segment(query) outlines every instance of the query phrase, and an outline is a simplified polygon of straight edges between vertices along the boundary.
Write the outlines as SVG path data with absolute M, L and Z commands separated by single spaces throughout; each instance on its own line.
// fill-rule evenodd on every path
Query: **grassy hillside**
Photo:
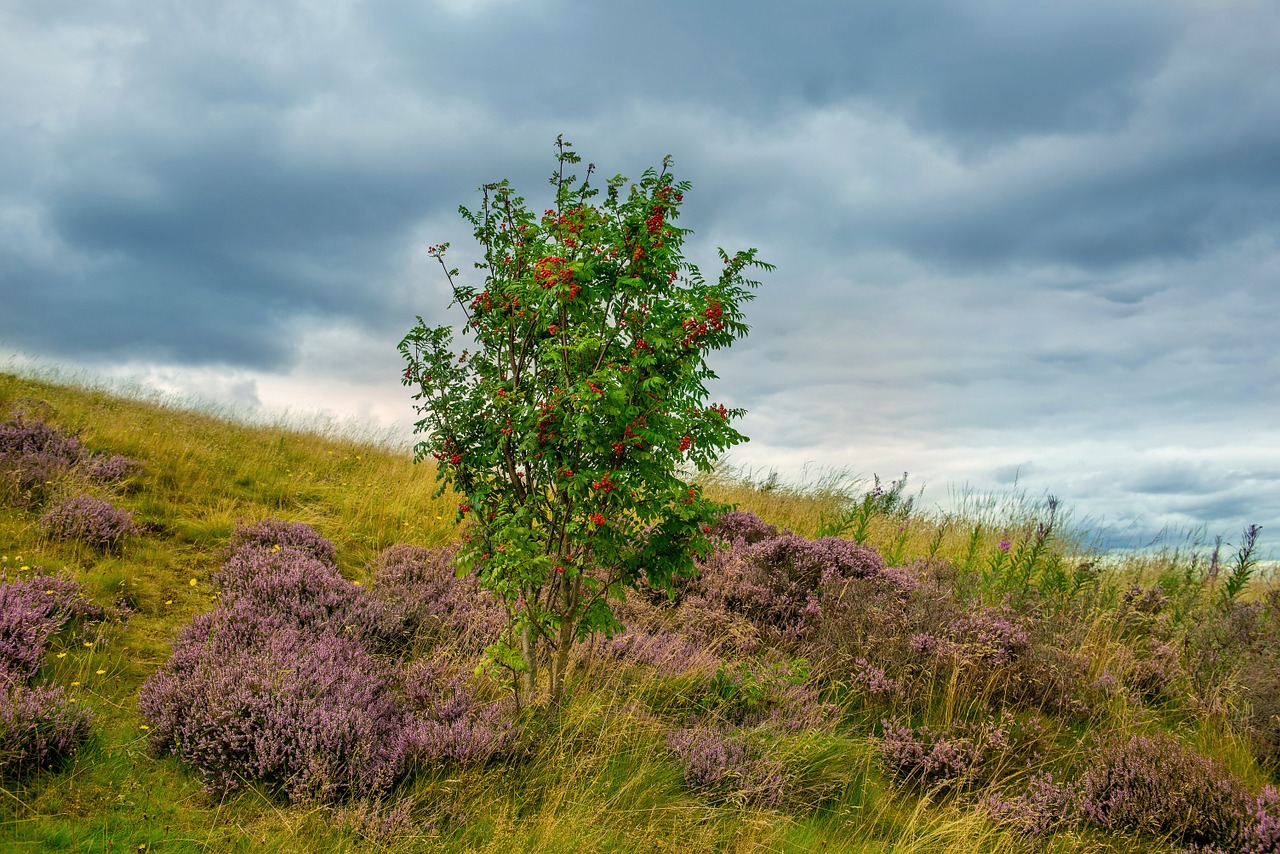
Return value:
M 924 513 L 898 488 L 861 493 L 837 481 L 803 491 L 726 476 L 708 480 L 710 494 L 806 538 L 840 532 L 856 560 L 871 561 L 853 540 L 878 551 L 876 569 L 820 581 L 802 578 L 797 557 L 774 565 L 760 545 L 738 540 L 676 606 L 634 596 L 624 613 L 635 643 L 597 643 L 578 665 L 570 706 L 557 719 L 526 710 L 514 717 L 513 743 L 486 761 L 418 761 L 375 801 L 288 798 L 279 786 L 256 781 L 210 789 L 197 771 L 174 756 L 156 757 L 147 740 L 156 723 L 138 710 L 143 685 L 170 659 L 175 635 L 195 617 L 218 606 L 223 592 L 214 581 L 236 528 L 271 517 L 306 524 L 336 546 L 336 571 L 360 591 L 380 589 L 379 555 L 397 543 L 436 549 L 455 539 L 454 501 L 433 498 L 434 473 L 401 452 L 339 436 L 239 424 L 153 402 L 0 373 L 0 421 L 18 411 L 81 438 L 88 453 L 134 459 L 142 469 L 116 481 L 70 472 L 0 496 L 0 565 L 9 583 L 40 574 L 70 576 L 103 614 L 76 618 L 51 636 L 33 683 L 63 686 L 68 701 L 93 711 L 90 736 L 67 760 L 0 780 L 0 849 L 19 851 L 884 851 L 1151 851 L 1212 844 L 1262 845 L 1277 806 L 1263 788 L 1280 780 L 1280 598 L 1266 580 L 1232 565 L 1232 553 L 1173 553 L 1103 566 L 1057 511 L 1030 501 L 975 502 L 959 517 Z M 106 546 L 57 537 L 43 516 L 69 495 L 83 491 L 131 513 L 138 530 Z M 388 656 L 401 671 L 429 659 L 444 642 L 419 634 Z M 467 689 L 498 704 L 502 689 L 476 676 Z M 802 555 L 810 547 L 773 532 L 763 541 Z M 474 663 L 455 647 L 451 661 L 469 672 Z M 683 658 L 655 654 L 662 643 L 677 644 Z

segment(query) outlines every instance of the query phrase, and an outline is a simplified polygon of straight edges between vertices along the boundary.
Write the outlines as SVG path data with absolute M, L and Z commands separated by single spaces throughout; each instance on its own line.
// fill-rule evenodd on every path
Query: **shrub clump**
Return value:
M 411 666 L 405 678 L 405 694 L 408 710 L 412 716 L 406 728 L 404 739 L 407 760 L 423 764 L 435 764 L 448 761 L 461 764 L 480 763 L 506 752 L 514 742 L 516 733 L 509 701 L 485 702 L 475 691 L 457 667 L 438 659 L 424 659 Z
M 924 789 L 956 790 L 991 777 L 998 763 L 1020 763 L 1035 758 L 1042 742 L 1043 728 L 1040 719 L 1033 717 L 1022 721 L 1008 711 L 981 722 L 962 722 L 942 728 L 923 726 L 913 727 L 896 720 L 882 720 L 883 731 L 877 747 L 881 761 L 890 775 L 901 782 Z
M 196 618 L 178 638 L 170 661 L 145 684 L 138 704 L 150 724 L 149 745 L 156 755 L 175 754 L 197 771 L 210 791 L 234 791 L 248 781 L 259 781 L 295 800 L 337 800 L 352 796 L 376 796 L 391 786 L 402 770 L 401 740 L 404 718 L 385 667 L 354 640 L 316 627 L 303 627 L 286 617 L 260 612 L 252 600 L 242 599 Z
M 217 608 L 194 619 L 176 639 L 172 658 L 144 685 L 138 706 L 151 725 L 150 747 L 157 755 L 175 754 L 196 770 L 209 790 L 222 793 L 256 780 L 298 802 L 381 798 L 414 762 L 480 762 L 508 748 L 515 734 L 507 704 L 482 702 L 456 672 L 430 662 L 417 662 L 405 676 L 403 665 L 382 653 L 404 651 L 414 626 L 389 601 L 342 579 L 334 567 L 332 545 L 306 526 L 269 520 L 234 531 L 230 555 L 214 579 L 223 592 Z
M 239 523 L 232 532 L 229 541 L 230 552 L 234 554 L 239 551 L 258 548 L 271 549 L 275 547 L 295 549 L 307 553 L 327 566 L 336 567 L 336 549 L 332 541 L 322 536 L 311 527 L 303 523 L 291 522 L 272 517 L 253 523 Z
M 785 794 L 788 774 L 782 762 L 765 754 L 742 736 L 722 727 L 698 725 L 673 731 L 667 738 L 666 746 L 682 765 L 684 782 L 691 790 L 709 796 L 714 800 L 743 802 L 769 807 L 777 806 Z
M 0 699 L 0 777 L 7 778 L 20 776 L 37 770 L 56 769 L 72 756 L 88 738 L 92 717 L 88 709 L 67 701 L 63 688 L 59 686 L 30 687 L 25 685 L 9 686 Z
M 0 422 L 0 490 L 7 499 L 22 504 L 39 504 L 51 494 L 54 481 L 63 473 L 79 462 L 85 455 L 85 448 L 78 438 L 64 433 L 38 419 L 29 418 L 22 412 Z
M 139 531 L 131 513 L 116 507 L 106 500 L 85 494 L 79 494 L 56 504 L 41 516 L 40 523 L 47 536 L 60 541 L 77 540 L 91 546 L 107 549 L 119 546 L 123 540 Z
M 0 574 L 0 683 L 25 684 L 35 677 L 48 645 L 49 638 L 75 618 L 98 619 L 103 616 L 102 608 L 80 596 L 79 585 L 69 577 L 39 574 L 11 582 Z
M 699 578 L 681 585 L 686 599 L 696 606 L 746 618 L 766 639 L 794 643 L 811 636 L 822 612 L 824 590 L 847 580 L 877 576 L 886 570 L 885 561 L 873 550 L 833 536 L 811 541 L 788 531 L 781 533 L 748 512 L 734 511 L 723 516 L 711 529 L 712 536 L 720 539 L 723 546 L 699 564 Z
M 1266 786 L 1258 796 L 1249 796 L 1240 780 L 1214 762 L 1161 733 L 1149 736 L 1110 737 L 1091 754 L 1089 766 L 1073 781 L 1059 783 L 1050 775 L 1034 776 L 1023 793 L 1011 797 L 1001 793 L 989 794 L 980 801 L 993 820 L 1030 836 L 1038 836 L 1081 821 L 1112 832 L 1145 834 L 1160 837 L 1197 854 L 1280 854 L 1280 797 L 1273 786 Z
M 507 625 L 506 611 L 499 599 L 481 586 L 475 576 L 456 577 L 455 547 L 432 549 L 404 544 L 390 546 L 373 559 L 368 568 L 372 578 L 368 593 L 370 600 L 383 609 L 388 623 L 398 625 L 404 637 L 421 637 L 437 646 L 443 646 L 464 654 L 479 653 L 500 637 Z
M 18 412 L 0 422 L 0 500 L 26 506 L 41 505 L 53 495 L 59 481 L 64 475 L 73 472 L 90 481 L 102 483 L 118 482 L 136 473 L 141 467 L 139 463 L 124 456 L 95 454 L 89 452 L 78 437 L 64 432 L 40 419 Z
M 78 585 L 69 578 L 39 575 L 8 583 L 0 575 L 0 778 L 14 777 L 40 769 L 52 769 L 69 759 L 88 737 L 92 716 L 89 710 L 68 702 L 61 686 L 32 686 L 51 636 L 75 617 L 101 618 L 102 610 L 80 596 Z
M 1217 764 L 1162 733 L 1127 739 L 1113 738 L 1102 745 L 1078 782 L 1078 809 L 1083 818 L 1106 829 L 1166 836 L 1183 844 L 1233 846 L 1240 840 L 1251 804 L 1239 781 Z

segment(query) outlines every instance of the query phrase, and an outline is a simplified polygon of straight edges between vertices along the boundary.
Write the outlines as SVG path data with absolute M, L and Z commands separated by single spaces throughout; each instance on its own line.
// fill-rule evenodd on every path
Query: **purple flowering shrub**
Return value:
M 711 527 L 710 536 L 733 546 L 747 546 L 779 536 L 778 528 L 766 523 L 754 514 L 747 511 L 732 510 L 719 517 Z
M 1150 736 L 1110 737 L 1089 758 L 1088 766 L 1076 784 L 1077 810 L 1083 819 L 1108 830 L 1158 835 L 1183 844 L 1224 846 L 1231 851 L 1245 829 L 1252 802 L 1237 779 L 1213 761 L 1159 732 Z
M 1001 792 L 993 792 L 983 796 L 979 801 L 993 822 L 1008 827 L 1028 836 L 1042 836 L 1066 826 L 1075 820 L 1076 801 L 1075 792 L 1070 786 L 1056 782 L 1052 774 L 1037 774 L 1031 778 L 1025 790 L 1019 794 L 1011 796 Z
M 1033 776 L 1023 792 L 1012 796 L 998 791 L 979 799 L 991 820 L 1030 836 L 1039 836 L 1083 822 L 1109 831 L 1157 836 L 1181 846 L 1179 850 L 1204 854 L 1280 854 L 1280 797 L 1273 786 L 1266 786 L 1257 797 L 1249 796 L 1239 780 L 1214 762 L 1160 733 L 1151 737 L 1109 738 L 1088 756 L 1083 774 L 1073 780 L 1061 783 L 1046 773 Z
M 933 631 L 917 632 L 910 636 L 909 643 L 913 650 L 928 657 L 949 660 L 958 664 L 985 665 L 1000 667 L 1011 665 L 1029 649 L 1028 619 L 1007 606 L 979 608 L 954 614 L 950 622 Z
M 509 750 L 516 736 L 510 697 L 494 701 L 484 701 L 456 666 L 438 659 L 423 659 L 414 663 L 405 676 L 404 693 L 408 710 L 414 715 L 406 730 L 407 760 L 414 762 L 432 764 L 444 761 L 460 763 L 482 763 Z
M 82 471 L 89 480 L 99 483 L 110 484 L 122 482 L 142 471 L 142 464 L 131 458 L 121 455 L 96 454 L 91 456 L 81 464 Z
M 0 777 L 14 777 L 36 770 L 54 768 L 72 755 L 88 737 L 91 716 L 88 710 L 67 702 L 62 687 L 31 685 L 46 651 L 50 637 L 75 618 L 101 618 L 102 609 L 80 596 L 78 585 L 70 578 L 38 575 L 9 583 L 0 575 Z
M 890 701 L 904 699 L 906 692 L 903 680 L 888 676 L 883 668 L 874 665 L 863 658 L 859 658 L 854 661 L 849 674 L 849 682 L 860 692 L 868 696 Z
M 18 412 L 0 422 L 0 500 L 20 505 L 31 506 L 42 504 L 52 496 L 60 480 L 68 473 L 75 473 L 88 480 L 103 483 L 111 483 L 123 480 L 140 470 L 140 465 L 126 456 L 91 454 L 77 436 L 68 434 L 39 419 Z
M 438 569 L 436 556 L 400 549 L 381 556 L 376 581 L 385 586 L 367 591 L 342 579 L 334 566 L 332 546 L 307 526 L 271 520 L 236 529 L 226 562 L 214 578 L 223 595 L 216 609 L 196 617 L 175 640 L 172 658 L 145 683 L 138 706 L 151 725 L 150 746 L 157 755 L 175 754 L 193 768 L 210 791 L 229 791 L 256 780 L 296 801 L 337 801 L 355 798 L 380 799 L 415 763 L 477 763 L 507 750 L 515 736 L 509 703 L 483 701 L 454 668 L 422 658 L 409 666 L 385 653 L 404 654 L 420 627 L 408 602 L 425 591 L 404 580 L 425 567 Z M 449 586 L 441 576 L 436 598 L 425 605 L 425 615 L 449 613 L 441 601 Z
M 245 601 L 253 608 L 278 616 L 291 618 L 298 626 L 323 627 L 331 622 L 342 625 L 339 634 L 354 629 L 353 618 L 359 596 L 359 589 L 341 577 L 336 568 L 317 559 L 311 553 L 292 547 L 246 547 L 235 548 L 213 578 L 225 602 Z
M 827 679 L 850 686 L 869 703 L 901 703 L 922 712 L 939 690 L 954 692 L 967 703 L 998 709 L 1004 707 L 1053 712 L 1077 719 L 1089 717 L 1088 688 L 1089 661 L 1078 652 L 1083 622 L 1060 614 L 1042 615 L 1028 606 L 983 606 L 958 597 L 952 586 L 931 567 L 916 570 L 890 569 L 870 577 L 849 579 L 824 586 L 821 595 L 821 613 L 803 650 Z
M 198 773 L 209 790 L 218 792 L 234 790 L 249 781 L 258 781 L 297 800 L 328 800 L 379 795 L 398 779 L 403 765 L 404 710 L 392 687 L 387 664 L 373 657 L 355 640 L 321 628 L 300 626 L 291 618 L 261 612 L 258 602 L 245 598 L 196 617 L 175 642 L 173 656 L 143 687 L 138 706 L 151 725 L 149 745 L 156 755 L 175 754 Z
M 107 500 L 84 494 L 79 494 L 55 504 L 40 517 L 40 524 L 48 537 L 59 541 L 76 540 L 97 548 L 108 549 L 119 546 L 126 537 L 136 534 L 139 530 L 130 512 L 117 508 Z
M 699 607 L 740 616 L 750 622 L 766 640 L 797 642 L 809 636 L 821 611 L 822 587 L 837 580 L 871 577 L 885 571 L 885 563 L 875 551 L 832 536 L 812 541 L 786 531 L 781 534 L 749 513 L 735 510 L 721 518 L 712 528 L 712 536 L 720 538 L 724 545 L 698 564 L 699 576 L 680 585 L 681 592 Z
M 790 776 L 784 764 L 741 736 L 722 726 L 695 725 L 674 731 L 667 737 L 666 746 L 682 765 L 684 782 L 690 789 L 714 800 L 754 804 L 767 807 L 777 806 L 783 799 Z
M 719 659 L 703 645 L 696 644 L 681 632 L 662 631 L 654 633 L 628 626 L 624 631 L 603 642 L 600 653 L 605 659 L 643 665 L 653 668 L 659 674 L 670 676 L 691 673 L 710 675 L 719 665 Z
M 10 582 L 4 575 L 0 575 L 0 683 L 24 684 L 34 678 L 47 648 L 49 638 L 75 618 L 100 619 L 103 615 L 103 609 L 80 595 L 79 585 L 69 577 L 38 574 Z
M 684 782 L 692 790 L 713 800 L 777 807 L 784 799 L 808 792 L 815 795 L 824 785 L 811 779 L 813 768 L 786 761 L 772 745 L 780 736 L 833 731 L 838 721 L 837 708 L 823 701 L 817 685 L 809 678 L 806 664 L 769 655 L 755 661 L 720 666 L 704 688 L 685 724 L 669 733 L 665 744 L 682 766 Z
M 78 438 L 64 433 L 38 419 L 32 419 L 20 412 L 0 422 L 0 496 L 20 504 L 32 505 L 41 503 L 50 495 L 55 481 L 83 458 L 86 452 L 83 445 Z
M 1244 828 L 1241 834 L 1241 854 L 1280 854 L 1280 795 L 1275 786 L 1267 785 L 1249 808 L 1245 819 Z
M 88 709 L 67 701 L 62 686 L 31 687 L 21 684 L 11 685 L 0 692 L 0 778 L 12 778 L 38 770 L 55 769 L 71 757 L 88 738 L 92 717 Z
M 945 727 L 911 726 L 897 720 L 884 720 L 877 750 L 882 764 L 890 776 L 903 783 L 927 790 L 957 790 L 992 779 L 1002 768 L 1027 765 L 1041 757 L 1045 741 L 1044 725 L 1039 717 L 1019 718 L 1006 711 L 997 716 L 978 722 L 962 722 Z
M 704 608 L 700 599 L 691 597 L 677 605 L 664 597 L 659 599 L 641 593 L 627 596 L 615 609 L 615 614 L 624 627 L 611 637 L 600 639 L 594 646 L 594 655 L 606 661 L 632 664 L 644 667 L 647 677 L 650 673 L 665 677 L 694 676 L 708 680 L 722 663 L 717 650 L 729 633 L 716 634 L 716 629 L 696 621 L 696 617 L 723 617 L 728 616 Z M 694 622 L 683 618 L 694 615 Z
M 270 519 L 258 524 L 238 526 L 232 534 L 228 558 L 213 578 L 226 602 L 248 598 L 260 610 L 291 618 L 300 626 L 327 627 L 337 634 L 356 636 L 379 651 L 394 653 L 403 651 L 412 640 L 418 627 L 406 619 L 406 603 L 387 597 L 370 596 L 340 575 L 335 566 L 333 545 L 306 525 Z
M 432 549 L 402 544 L 389 547 L 375 557 L 368 567 L 372 579 L 368 594 L 370 601 L 384 609 L 390 621 L 402 627 L 403 632 L 412 636 L 420 636 L 434 645 L 451 648 L 468 654 L 479 653 L 500 637 L 506 627 L 508 617 L 500 600 L 482 587 L 474 576 L 456 577 L 455 547 Z
M 274 517 L 270 517 L 255 523 L 238 523 L 230 536 L 229 547 L 232 554 L 242 550 L 259 548 L 270 549 L 275 547 L 295 549 L 309 554 L 317 560 L 331 567 L 336 567 L 336 550 L 334 544 L 305 523 L 289 522 Z

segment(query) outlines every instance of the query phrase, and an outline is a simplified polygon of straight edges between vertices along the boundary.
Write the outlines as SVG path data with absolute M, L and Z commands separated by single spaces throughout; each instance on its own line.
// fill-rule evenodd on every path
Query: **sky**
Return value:
M 476 203 L 479 185 L 507 177 L 536 206 L 546 198 L 558 133 L 603 175 L 636 176 L 672 154 L 676 177 L 693 182 L 682 211 L 688 260 L 714 271 L 716 247 L 753 248 L 775 266 L 747 308 L 750 335 L 713 359 L 715 400 L 747 409 L 730 462 L 751 475 L 808 484 L 838 471 L 851 478 L 909 476 L 924 505 L 946 510 L 959 494 L 1055 495 L 1108 545 L 1130 546 L 1202 532 L 1236 542 L 1245 523 L 1263 524 L 1262 545 L 1280 532 L 1280 2 L 1194 0 L 914 0 L 595 3 L 584 0 L 40 0 L 0 0 L 0 365 L 58 367 L 229 406 L 241 414 L 321 414 L 410 435 L 415 415 L 395 347 L 419 314 L 430 323 L 460 322 L 426 246 L 450 240 L 453 262 L 466 269 L 477 248 L 456 208 Z

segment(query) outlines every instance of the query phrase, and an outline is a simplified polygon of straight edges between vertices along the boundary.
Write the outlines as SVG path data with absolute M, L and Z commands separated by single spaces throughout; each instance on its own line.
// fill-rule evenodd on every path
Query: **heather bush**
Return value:
M 1027 836 L 1043 836 L 1075 821 L 1075 791 L 1069 786 L 1056 782 L 1051 774 L 1037 774 L 1030 779 L 1025 790 L 1019 794 L 1011 796 L 1001 792 L 992 792 L 982 797 L 979 801 L 992 821 L 1011 828 Z
M 36 575 L 11 583 L 0 574 L 0 777 L 18 776 L 39 769 L 52 769 L 71 756 L 88 737 L 91 712 L 67 701 L 61 687 L 29 685 L 40 667 L 50 637 L 75 617 L 100 618 L 103 611 L 80 595 L 79 586 L 71 578 Z
M 748 546 L 779 536 L 777 527 L 766 523 L 753 513 L 741 510 L 732 510 L 723 514 L 712 524 L 709 534 L 712 538 L 719 539 L 732 546 Z
M 18 413 L 0 422 L 0 497 L 22 504 L 37 504 L 42 502 L 52 493 L 55 483 L 61 475 L 81 460 L 85 453 L 83 445 L 78 438 L 66 434 L 40 420 L 29 418 L 22 413 Z
M 63 690 L 60 686 L 29 687 L 25 685 L 10 685 L 0 692 L 0 778 L 12 778 L 38 770 L 54 770 L 73 755 L 88 738 L 92 716 L 88 709 L 67 701 Z
M 299 626 L 322 627 L 332 621 L 339 627 L 339 633 L 351 629 L 360 593 L 359 588 L 342 578 L 334 567 L 317 559 L 312 553 L 295 548 L 241 546 L 233 551 L 213 578 L 225 602 L 243 601 L 260 612 L 289 617 Z
M 754 804 L 769 807 L 777 806 L 785 794 L 790 775 L 782 762 L 768 755 L 741 735 L 719 726 L 697 725 L 673 731 L 666 740 L 667 747 L 681 763 L 684 781 L 689 788 L 714 800 Z
M 139 530 L 130 512 L 117 508 L 107 500 L 84 494 L 79 494 L 54 505 L 41 516 L 40 523 L 47 536 L 59 541 L 75 540 L 94 547 L 106 549 L 119 546 L 126 537 L 136 534 Z
M 968 706 L 984 706 L 993 711 L 1008 708 L 1051 712 L 1077 719 L 1090 717 L 1094 695 L 1089 690 L 1090 661 L 1079 651 L 1088 619 L 1073 607 L 1045 608 L 1029 595 L 1016 607 L 1011 600 L 987 606 L 956 591 L 952 569 L 944 562 L 918 562 L 910 566 L 881 568 L 865 574 L 827 574 L 815 595 L 819 614 L 810 618 L 810 628 L 796 649 L 814 661 L 816 671 L 828 682 L 850 686 L 869 703 L 898 704 L 926 713 L 931 699 L 943 691 Z
M 121 455 L 98 454 L 90 457 L 82 463 L 81 468 L 84 474 L 89 480 L 100 483 L 111 484 L 122 482 L 142 471 L 142 464 L 131 458 Z
M 769 639 L 794 642 L 812 635 L 822 609 L 822 588 L 845 580 L 875 576 L 885 570 L 884 561 L 873 550 L 836 538 L 809 540 L 790 533 L 770 537 L 762 535 L 752 543 L 747 540 L 761 533 L 739 518 L 738 528 L 751 532 L 725 548 L 718 549 L 699 564 L 699 577 L 684 588 L 709 606 L 730 613 L 740 614 L 754 624 Z
M 877 747 L 880 760 L 890 776 L 904 783 L 927 790 L 957 790 L 990 778 L 1002 767 L 1025 766 L 1041 758 L 1045 742 L 1045 731 L 1042 721 L 1036 717 L 1020 719 L 1007 711 L 983 721 L 956 723 L 946 727 L 912 726 L 897 720 L 882 720 L 882 732 Z
M 1264 787 L 1261 793 L 1251 805 L 1244 822 L 1244 828 L 1241 834 L 1242 854 L 1280 854 L 1280 794 L 1274 786 L 1269 785 Z
M 849 674 L 849 683 L 864 695 L 890 701 L 904 698 L 906 693 L 902 680 L 888 676 L 883 668 L 873 665 L 863 658 L 858 658 L 854 662 Z
M 881 762 L 891 777 L 927 789 L 960 786 L 973 781 L 985 754 L 984 747 L 967 728 L 953 728 L 939 732 L 926 727 L 912 727 L 885 719 L 877 749 Z
M 1215 762 L 1199 754 L 1163 733 L 1148 736 L 1110 737 L 1090 756 L 1088 765 L 1077 784 L 1078 809 L 1083 818 L 1100 827 L 1113 831 L 1147 833 L 1185 844 L 1222 846 L 1230 849 L 1238 843 L 1251 804 L 1239 781 Z
M 38 574 L 10 582 L 5 575 L 0 575 L 0 683 L 25 684 L 34 677 L 44 656 L 49 638 L 74 618 L 97 619 L 103 616 L 102 609 L 80 595 L 79 585 L 69 577 Z
M 404 691 L 408 709 L 412 716 L 404 737 L 409 761 L 427 764 L 450 762 L 462 764 L 482 763 L 511 749 L 516 734 L 510 697 L 494 701 L 484 701 L 456 666 L 438 659 L 422 659 L 411 666 L 405 677 Z
M 64 476 L 73 471 L 84 479 L 104 483 L 119 482 L 140 470 L 140 464 L 124 456 L 91 454 L 78 437 L 65 433 L 43 421 L 19 412 L 0 422 L 0 500 L 30 506 L 42 504 L 52 495 Z
M 685 634 L 678 632 L 664 632 L 652 633 L 629 626 L 624 631 L 603 642 L 599 651 L 605 659 L 643 665 L 654 668 L 659 674 L 670 676 L 688 673 L 711 674 L 719 664 L 719 660 L 706 646 L 694 643 Z
M 406 636 L 422 638 L 436 646 L 444 646 L 465 654 L 478 654 L 501 635 L 507 624 L 507 614 L 499 599 L 481 586 L 473 575 L 458 577 L 456 571 L 456 549 L 452 547 L 433 549 L 400 544 L 388 548 L 375 557 L 368 567 L 372 579 L 368 592 L 369 601 L 380 607 L 391 625 L 399 625 Z
M 479 763 L 507 749 L 515 735 L 509 704 L 482 701 L 455 669 L 419 660 L 405 672 L 394 660 L 377 652 L 403 652 L 421 628 L 421 614 L 460 619 L 463 599 L 438 571 L 449 559 L 425 550 L 393 549 L 378 557 L 375 588 L 369 592 L 342 579 L 334 565 L 332 547 L 306 526 L 269 520 L 239 529 L 223 567 L 214 576 L 222 596 L 216 609 L 196 617 L 176 639 L 171 659 L 144 686 L 138 706 L 151 725 L 150 744 L 155 754 L 176 754 L 199 774 L 210 791 L 228 791 L 255 780 L 296 800 L 330 801 L 381 797 L 412 763 Z M 482 614 L 482 605 L 467 606 Z
M 917 632 L 910 637 L 910 646 L 918 652 L 932 657 L 949 659 L 958 663 L 977 663 L 999 667 L 1011 664 L 1029 648 L 1028 620 L 1024 615 L 1016 614 L 1007 606 L 981 608 L 956 614 L 948 624 L 935 631 Z
M 250 599 L 240 599 L 198 617 L 180 634 L 169 662 L 146 681 L 138 705 L 150 724 L 149 745 L 156 755 L 175 754 L 194 769 L 211 792 L 231 791 L 251 781 L 260 782 L 296 800 L 329 800 L 380 795 L 402 772 L 405 715 L 386 663 L 370 655 L 355 640 L 324 629 L 300 626 L 291 618 L 261 613 Z
M 336 550 L 332 542 L 304 523 L 290 522 L 270 517 L 255 523 L 238 523 L 231 534 L 229 543 L 231 554 L 244 549 L 271 548 L 278 546 L 282 548 L 292 548 L 309 554 L 317 560 L 331 567 L 336 566 Z
M 245 599 L 261 612 L 290 617 L 300 626 L 327 627 L 337 634 L 355 636 L 382 652 L 395 653 L 404 651 L 416 636 L 419 627 L 413 616 L 419 607 L 411 598 L 401 596 L 411 591 L 399 591 L 397 596 L 368 595 L 358 586 L 343 579 L 335 567 L 333 545 L 306 525 L 270 519 L 256 525 L 238 527 L 233 533 L 228 557 L 213 579 L 226 602 Z

